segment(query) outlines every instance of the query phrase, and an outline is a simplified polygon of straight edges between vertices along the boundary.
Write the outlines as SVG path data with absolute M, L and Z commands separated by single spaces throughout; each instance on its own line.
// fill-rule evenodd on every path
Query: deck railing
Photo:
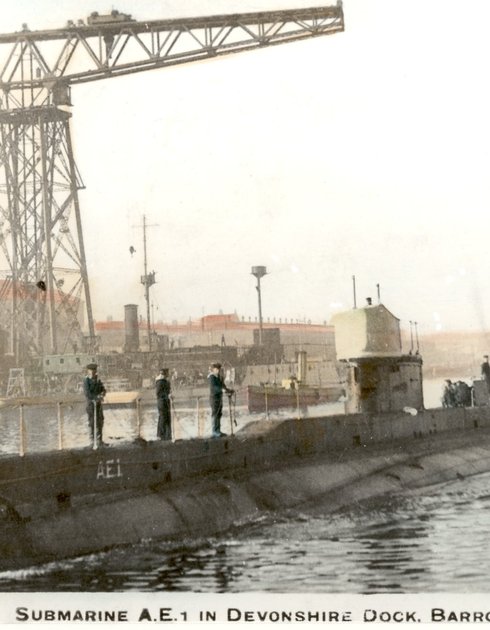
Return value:
M 40 448 L 29 447 L 29 443 L 33 441 L 33 433 L 37 435 L 37 443 L 45 441 L 45 437 L 40 434 L 38 427 L 32 428 L 32 409 L 43 409 L 45 415 L 55 423 L 55 428 L 51 425 L 49 440 L 54 445 L 47 450 L 62 450 L 74 447 L 74 427 L 79 423 L 87 426 L 86 404 L 84 398 L 75 400 L 55 400 L 34 404 L 24 401 L 17 402 L 13 399 L 1 408 L 0 417 L 8 410 L 11 415 L 9 422 L 15 423 L 15 409 L 18 408 L 18 429 L 11 431 L 12 437 L 7 452 L 17 452 L 22 458 L 27 452 L 46 450 L 42 444 Z M 175 401 L 171 398 L 171 427 L 172 441 L 196 438 L 207 438 L 211 432 L 211 415 L 208 398 L 204 395 L 187 398 L 185 407 L 177 406 Z M 107 435 L 108 425 L 114 424 L 114 419 L 110 415 L 111 410 L 115 413 L 121 408 L 132 411 L 131 417 L 125 417 L 126 431 L 112 439 L 156 439 L 156 427 L 158 415 L 156 403 L 137 397 L 128 403 L 103 403 L 104 415 L 104 434 Z M 250 415 L 246 406 L 242 404 L 236 407 L 235 400 L 223 395 L 223 414 L 221 423 L 223 431 L 232 436 L 237 428 L 245 422 L 257 419 L 270 419 L 277 410 L 277 417 L 288 409 L 270 410 L 267 388 L 264 393 L 265 399 L 265 411 Z M 304 416 L 304 405 L 302 405 L 300 392 L 296 391 L 296 409 L 290 409 L 298 419 Z M 89 443 L 95 450 L 99 446 L 96 441 L 96 421 L 97 409 L 95 406 L 93 434 L 95 438 Z M 150 429 L 150 417 L 154 427 Z M 16 433 L 19 438 L 15 447 Z

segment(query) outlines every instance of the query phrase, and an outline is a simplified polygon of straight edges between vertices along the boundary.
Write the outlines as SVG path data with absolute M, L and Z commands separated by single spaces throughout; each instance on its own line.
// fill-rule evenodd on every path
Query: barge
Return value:
M 247 386 L 247 407 L 250 413 L 264 412 L 267 414 L 272 410 L 285 409 L 296 409 L 339 401 L 344 399 L 345 391 L 341 385 L 337 385 L 318 387 L 303 385 L 298 385 L 294 387 L 287 387 L 270 384 L 262 384 L 264 385 Z

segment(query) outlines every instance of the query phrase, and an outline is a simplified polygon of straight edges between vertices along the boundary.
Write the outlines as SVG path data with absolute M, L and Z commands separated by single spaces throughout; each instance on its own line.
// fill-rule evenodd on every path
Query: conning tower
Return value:
M 368 297 L 367 305 L 334 315 L 331 322 L 335 328 L 335 338 L 337 359 L 347 363 L 347 392 L 346 413 L 372 413 L 400 411 L 407 407 L 419 410 L 423 409 L 422 368 L 422 357 L 417 353 L 403 354 L 401 341 L 400 322 L 383 304 L 373 305 Z

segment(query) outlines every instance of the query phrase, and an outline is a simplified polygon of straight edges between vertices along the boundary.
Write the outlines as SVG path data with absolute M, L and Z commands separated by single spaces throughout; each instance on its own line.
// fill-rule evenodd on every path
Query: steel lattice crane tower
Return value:
M 10 348 L 17 358 L 85 349 L 94 352 L 95 336 L 78 193 L 83 184 L 75 163 L 70 130 L 71 85 L 211 58 L 233 53 L 335 33 L 345 29 L 341 1 L 334 6 L 140 22 L 115 10 L 109 15 L 92 14 L 86 22 L 70 23 L 62 29 L 31 31 L 25 25 L 22 31 L 0 36 L 0 125 L 0 250 L 6 262 L 0 278 L 0 326 L 10 334 Z M 88 334 L 84 339 L 82 332 L 85 316 Z

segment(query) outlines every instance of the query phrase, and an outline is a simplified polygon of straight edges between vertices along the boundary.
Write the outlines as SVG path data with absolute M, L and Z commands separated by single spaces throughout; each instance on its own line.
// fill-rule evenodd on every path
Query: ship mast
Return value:
M 147 227 L 156 227 L 156 224 L 148 225 L 146 222 L 146 216 L 143 214 L 143 223 L 141 227 L 143 228 L 143 237 L 144 259 L 144 274 L 141 278 L 141 283 L 145 288 L 146 313 L 147 321 L 147 336 L 148 350 L 150 353 L 152 348 L 151 337 L 150 301 L 150 287 L 156 283 L 155 276 L 155 271 L 148 272 L 147 255 L 147 232 L 146 234 Z

